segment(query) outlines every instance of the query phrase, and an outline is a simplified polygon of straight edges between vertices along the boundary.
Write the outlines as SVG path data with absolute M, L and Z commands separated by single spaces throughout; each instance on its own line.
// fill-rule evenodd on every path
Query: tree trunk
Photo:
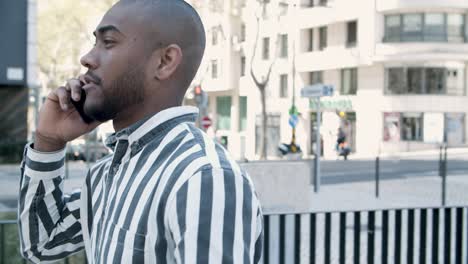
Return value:
M 261 148 L 260 159 L 265 160 L 267 159 L 267 146 L 268 142 L 267 137 L 267 119 L 268 117 L 266 111 L 266 93 L 265 86 L 258 90 L 260 90 L 261 99 L 262 111 L 262 127 Z

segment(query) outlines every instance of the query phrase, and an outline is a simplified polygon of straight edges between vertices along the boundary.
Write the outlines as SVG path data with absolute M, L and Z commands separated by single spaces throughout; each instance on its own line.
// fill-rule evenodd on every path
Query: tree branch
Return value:
M 256 53 L 258 43 L 259 39 L 260 23 L 260 17 L 257 15 L 256 14 L 257 26 L 256 36 L 255 40 L 251 58 L 250 65 L 250 74 L 257 87 L 264 87 L 265 85 L 265 83 L 264 82 L 260 82 L 255 75 L 254 71 L 253 70 L 253 64 Z

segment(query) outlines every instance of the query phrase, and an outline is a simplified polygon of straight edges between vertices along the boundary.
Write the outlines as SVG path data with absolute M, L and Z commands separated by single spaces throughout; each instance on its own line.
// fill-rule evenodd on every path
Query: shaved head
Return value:
M 97 120 L 103 121 L 112 119 L 115 127 L 123 127 L 143 117 L 182 103 L 184 96 L 200 65 L 204 53 L 206 39 L 205 32 L 201 19 L 192 6 L 182 0 L 121 0 L 114 5 L 104 16 L 94 32 L 96 40 L 95 45 L 81 60 L 82 65 L 88 69 L 87 76 L 89 80 L 94 80 L 95 85 L 93 89 L 88 89 L 86 102 L 84 108 L 85 113 Z
M 180 67 L 175 76 L 180 81 L 180 85 L 186 89 L 189 86 L 195 75 L 201 62 L 204 53 L 206 42 L 206 38 L 203 24 L 196 10 L 189 4 L 182 0 L 122 0 L 116 5 L 135 5 L 141 12 L 141 18 L 146 26 L 145 31 L 148 40 L 147 47 L 149 52 L 159 48 L 174 44 L 178 45 L 182 49 L 183 58 Z

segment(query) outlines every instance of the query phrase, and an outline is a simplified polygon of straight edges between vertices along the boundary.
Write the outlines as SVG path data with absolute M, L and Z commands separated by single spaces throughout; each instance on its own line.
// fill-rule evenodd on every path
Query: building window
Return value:
M 393 142 L 400 141 L 401 134 L 400 125 L 401 120 L 400 113 L 384 113 L 384 130 L 383 141 L 388 142 Z
M 264 37 L 262 43 L 263 41 L 263 48 L 262 57 L 264 60 L 268 60 L 270 56 L 270 39 L 268 37 Z
M 392 42 L 400 41 L 401 18 L 400 15 L 389 15 L 385 17 L 385 41 Z
M 465 18 L 463 14 L 449 14 L 447 17 L 447 34 L 448 42 L 462 42 L 465 40 L 464 36 L 464 32 Z
M 408 68 L 407 71 L 407 89 L 406 93 L 411 94 L 420 94 L 423 88 L 423 69 L 421 68 Z
M 341 92 L 339 92 L 343 95 L 356 95 L 357 91 L 358 80 L 357 79 L 357 68 L 351 68 L 349 69 L 343 69 L 341 72 Z
M 389 68 L 387 69 L 386 70 L 386 86 L 388 91 L 393 94 L 401 94 L 405 93 L 406 87 L 406 83 L 405 72 L 404 68 Z
M 421 41 L 423 36 L 422 32 L 423 26 L 423 18 L 422 14 L 404 14 L 403 17 L 402 38 L 403 41 Z
M 246 131 L 247 125 L 247 97 L 245 96 L 240 96 L 239 99 L 239 131 Z
M 347 39 L 346 46 L 348 47 L 352 47 L 356 46 L 357 42 L 357 21 L 347 22 Z
M 216 28 L 212 28 L 212 45 L 214 46 L 218 44 L 218 33 Z
M 288 76 L 287 74 L 284 74 L 280 75 L 280 97 L 283 98 L 289 97 L 288 96 Z
M 287 14 L 289 5 L 287 2 L 283 2 L 284 0 L 279 2 L 279 10 L 280 16 L 285 16 Z
M 224 6 L 222 1 L 214 0 L 210 0 L 209 3 L 209 10 L 214 13 L 222 13 L 224 10 Z
M 324 50 L 327 46 L 327 27 L 320 27 L 319 30 L 319 50 Z
M 312 28 L 308 29 L 308 46 L 307 51 L 311 52 L 312 50 L 313 52 L 314 46 L 314 30 L 315 29 Z
M 216 60 L 212 60 L 211 63 L 211 76 L 213 79 L 217 79 L 218 77 L 218 61 Z
M 323 73 L 324 72 L 320 71 L 309 72 L 309 84 L 311 85 L 321 83 L 323 83 Z
M 313 7 L 314 5 L 314 0 L 302 0 L 301 5 L 301 6 L 306 7 Z
M 328 0 L 319 0 L 319 6 L 327 6 L 328 2 Z
M 386 82 L 385 80 L 386 93 L 391 94 L 439 94 L 462 95 L 464 94 L 464 68 L 423 67 L 397 67 L 393 68 L 387 68 L 385 71 Z
M 437 42 L 453 42 L 457 43 L 466 41 L 465 31 L 466 25 L 465 14 L 429 13 L 417 13 L 415 14 L 389 15 L 385 16 L 385 42 L 410 42 L 414 41 Z
M 246 26 L 243 22 L 241 25 L 240 34 L 240 41 L 243 42 L 246 40 Z
M 429 94 L 446 94 L 445 83 L 446 85 L 446 75 L 445 77 L 446 70 L 443 68 L 426 68 L 425 71 L 425 75 L 426 93 Z
M 466 121 L 465 113 L 445 113 L 445 139 L 446 143 L 450 146 L 458 146 L 466 143 L 465 133 Z
M 434 41 L 445 41 L 445 18 L 444 14 L 440 13 L 431 13 L 425 15 L 424 37 L 424 40 L 429 42 Z
M 218 96 L 216 99 L 216 109 L 217 117 L 216 128 L 219 130 L 230 130 L 231 124 L 231 107 L 232 101 L 231 96 Z
M 241 56 L 240 63 L 240 74 L 241 76 L 245 76 L 246 64 L 246 58 L 245 56 Z
M 401 116 L 401 126 L 402 124 L 401 133 L 401 137 L 402 141 L 422 141 L 423 139 L 423 117 L 422 113 L 402 113 Z
M 288 56 L 288 35 L 284 34 L 280 35 L 280 57 L 283 58 L 287 58 Z

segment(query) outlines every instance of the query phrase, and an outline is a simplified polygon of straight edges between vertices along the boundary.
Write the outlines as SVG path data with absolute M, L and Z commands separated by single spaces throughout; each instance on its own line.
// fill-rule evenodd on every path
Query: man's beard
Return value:
M 104 89 L 103 85 L 101 86 L 103 93 L 103 99 L 99 109 L 89 109 L 89 115 L 96 120 L 103 122 L 114 119 L 118 113 L 134 105 L 141 103 L 144 99 L 144 72 L 141 67 L 136 67 L 131 69 L 114 80 L 110 86 Z

